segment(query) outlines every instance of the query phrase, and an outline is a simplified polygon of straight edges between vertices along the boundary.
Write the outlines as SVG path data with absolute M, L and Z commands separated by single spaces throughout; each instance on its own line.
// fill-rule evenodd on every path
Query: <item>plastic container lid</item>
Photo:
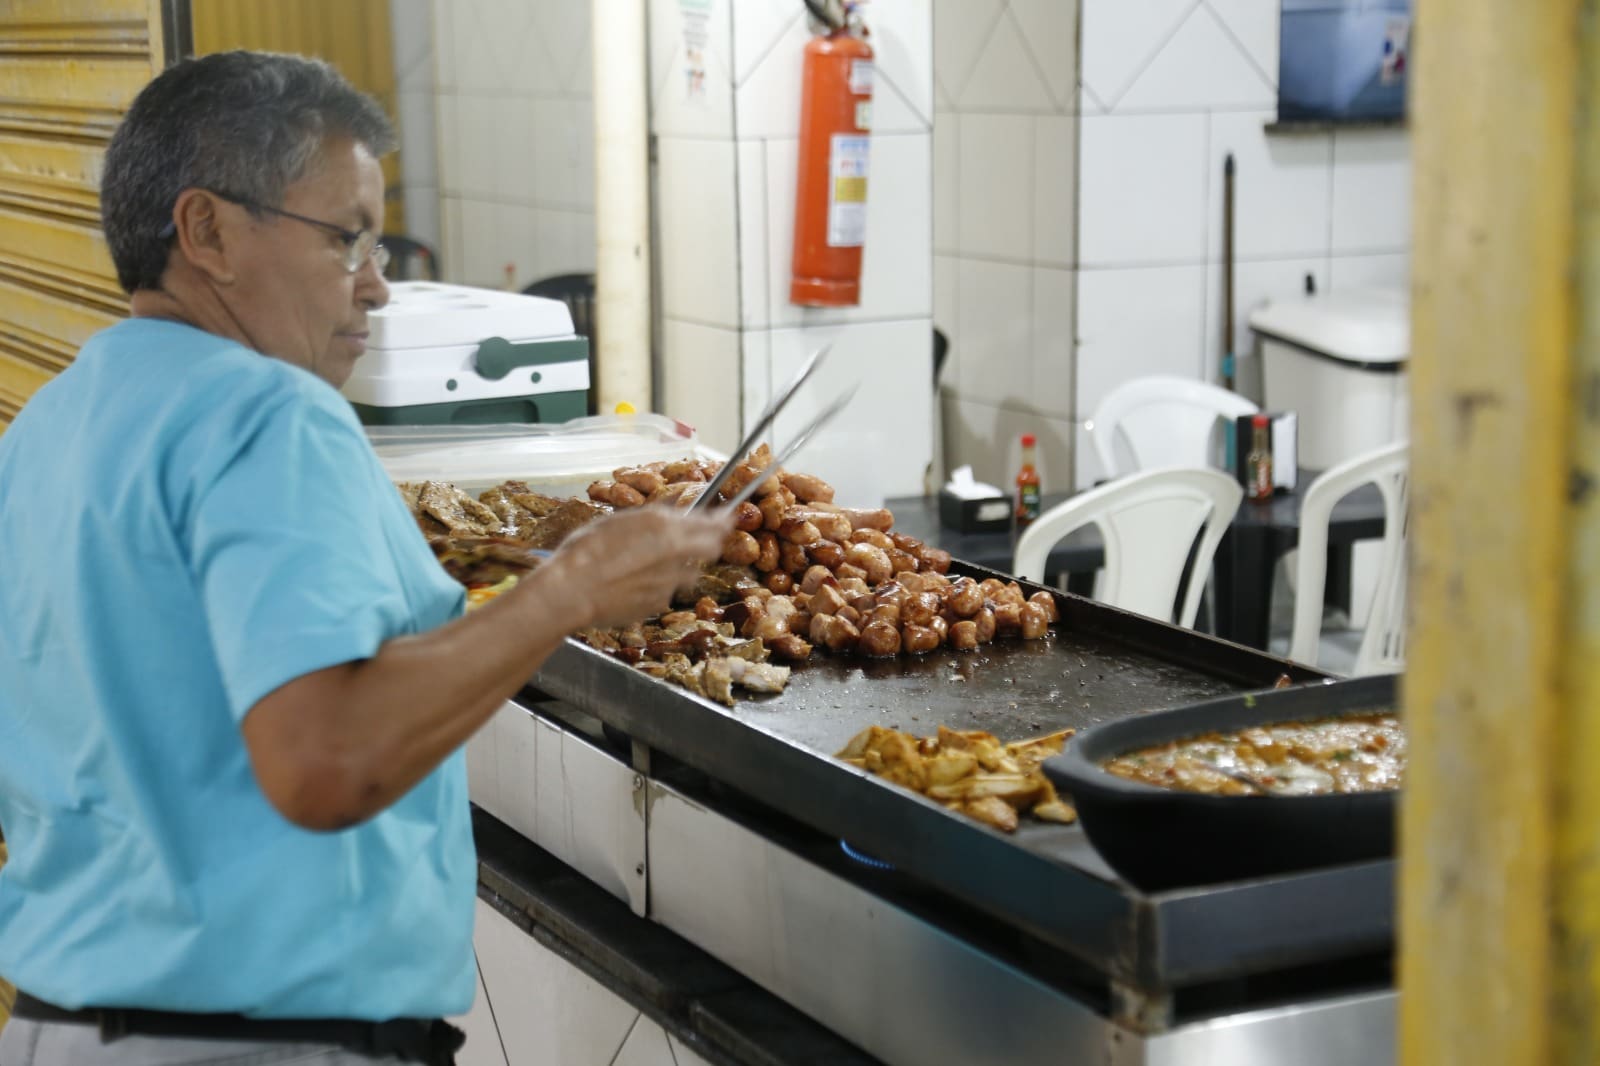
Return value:
M 1409 354 L 1410 329 L 1408 293 L 1401 289 L 1367 288 L 1343 290 L 1337 293 L 1272 301 L 1251 314 L 1249 324 L 1257 333 L 1318 354 L 1354 364 L 1392 370 L 1395 364 L 1405 362 Z
M 390 283 L 390 300 L 385 307 L 368 313 L 368 348 L 378 350 L 427 349 L 476 344 L 492 336 L 516 342 L 574 336 L 574 328 L 569 309 L 561 301 L 509 292 L 424 281 Z
M 584 496 L 591 481 L 606 478 L 618 467 L 689 458 L 698 454 L 695 430 L 681 422 L 658 414 L 592 416 L 559 424 L 519 424 L 468 426 L 368 426 L 366 432 L 387 473 L 395 481 L 445 480 L 473 495 L 509 479 L 526 482 L 532 491 L 554 496 Z

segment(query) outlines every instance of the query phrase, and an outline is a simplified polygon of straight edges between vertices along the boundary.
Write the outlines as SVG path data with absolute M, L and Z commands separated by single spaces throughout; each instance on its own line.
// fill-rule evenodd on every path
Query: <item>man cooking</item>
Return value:
M 459 1035 L 436 1019 L 466 1011 L 475 987 L 471 934 L 476 871 L 461 747 L 569 632 L 588 625 L 624 624 L 659 611 L 700 560 L 717 557 L 729 520 L 644 508 L 591 524 L 512 591 L 465 617 L 462 591 L 440 568 L 337 389 L 363 351 L 368 313 L 385 304 L 381 157 L 394 143 L 383 112 L 322 62 L 238 51 L 178 63 L 137 96 L 107 153 L 101 187 L 105 234 L 133 315 L 87 341 L 74 364 L 36 395 L 0 440 L 0 816 L 11 857 L 0 873 L 0 971 L 20 989 L 15 1017 L 0 1036 L 0 1066 L 253 1062 L 449 1062 Z

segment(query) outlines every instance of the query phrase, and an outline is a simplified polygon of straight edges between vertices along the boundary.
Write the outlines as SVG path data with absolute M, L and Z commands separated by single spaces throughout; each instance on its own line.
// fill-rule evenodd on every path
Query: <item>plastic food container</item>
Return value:
M 559 424 L 460 426 L 367 426 L 368 437 L 390 477 L 396 481 L 445 480 L 474 495 L 506 480 L 526 481 L 532 491 L 553 496 L 584 496 L 590 482 L 607 478 L 618 467 L 685 459 L 705 454 L 697 445 L 695 430 L 680 421 L 654 414 L 590 416 Z

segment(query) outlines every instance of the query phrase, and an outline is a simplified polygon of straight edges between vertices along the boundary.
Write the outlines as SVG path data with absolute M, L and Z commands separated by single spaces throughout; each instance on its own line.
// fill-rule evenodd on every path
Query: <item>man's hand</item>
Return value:
M 512 696 L 570 632 L 592 625 L 624 625 L 663 611 L 676 588 L 691 583 L 702 561 L 717 559 L 734 519 L 729 509 L 708 513 L 649 507 L 617 514 L 585 526 L 525 580 L 484 607 L 431 632 L 387 641 L 372 659 L 333 666 L 292 680 L 259 701 L 243 721 L 243 734 L 258 781 L 269 802 L 289 820 L 307 829 L 334 830 L 357 824 L 392 804 L 457 748 Z
M 626 625 L 667 610 L 674 592 L 693 583 L 704 563 L 716 560 L 733 525 L 732 511 L 688 512 L 673 508 L 651 506 L 621 512 L 579 528 L 537 572 L 539 580 L 524 583 L 530 594 L 541 595 L 546 609 L 560 612 L 561 617 L 571 619 L 572 628 Z

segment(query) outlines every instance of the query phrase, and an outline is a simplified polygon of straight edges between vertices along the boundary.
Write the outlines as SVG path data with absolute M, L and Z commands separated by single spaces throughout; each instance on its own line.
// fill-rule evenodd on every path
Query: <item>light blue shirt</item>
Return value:
M 440 569 L 342 397 L 306 371 L 182 324 L 133 318 L 91 337 L 74 364 L 39 392 L 0 439 L 0 819 L 11 856 L 0 872 L 0 971 L 27 993 L 64 1007 L 112 1006 L 289 1017 L 386 1018 L 464 1013 L 475 990 L 471 937 L 477 872 L 461 751 L 386 811 L 354 829 L 322 834 L 294 827 L 269 805 L 252 774 L 239 724 L 257 701 L 290 680 L 327 666 L 372 657 L 386 640 L 435 628 L 461 613 L 464 592 Z

